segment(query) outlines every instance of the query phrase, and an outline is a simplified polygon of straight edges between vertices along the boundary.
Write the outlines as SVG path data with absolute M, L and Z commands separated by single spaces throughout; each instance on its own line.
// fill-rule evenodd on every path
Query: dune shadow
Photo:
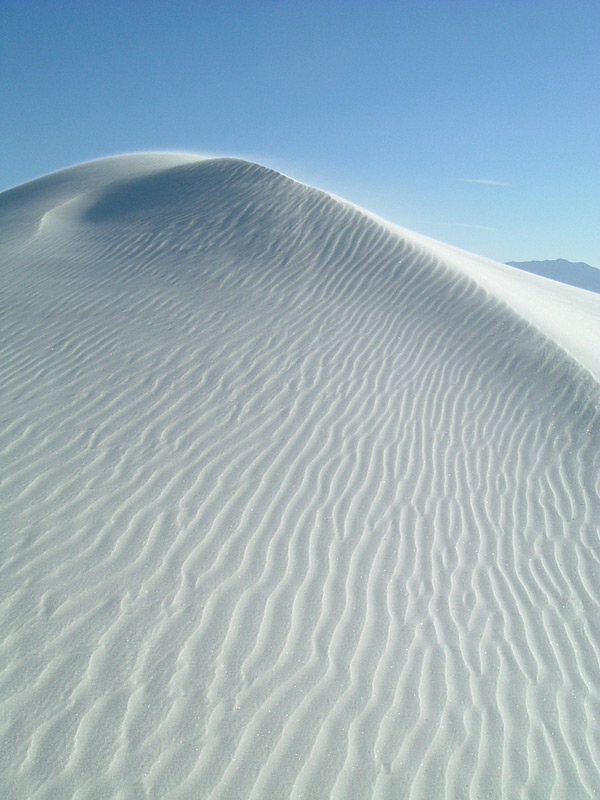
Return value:
M 164 170 L 158 173 L 128 180 L 108 187 L 96 202 L 83 214 L 85 221 L 102 222 L 138 216 L 159 208 L 169 207 L 179 202 L 183 194 L 188 194 L 190 179 L 188 164 Z
M 203 161 L 179 165 L 151 174 L 111 184 L 86 211 L 83 216 L 84 220 L 91 222 L 123 221 L 127 219 L 138 219 L 158 210 L 167 211 L 177 209 L 184 211 L 192 200 L 195 211 L 207 210 L 217 199 L 220 206 L 239 198 L 241 173 L 246 173 L 246 178 L 252 180 L 249 174 L 257 167 L 234 159 L 211 159 Z M 231 180 L 233 173 L 237 173 L 238 183 Z

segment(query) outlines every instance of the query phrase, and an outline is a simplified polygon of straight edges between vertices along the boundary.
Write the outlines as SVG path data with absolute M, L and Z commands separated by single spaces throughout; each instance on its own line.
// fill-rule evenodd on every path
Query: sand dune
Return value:
M 116 157 L 62 171 L 0 195 L 2 314 L 1 405 L 2 589 L 0 794 L 8 799 L 203 798 L 214 800 L 502 798 L 587 799 L 600 793 L 600 524 L 600 367 L 596 351 L 600 297 L 515 271 L 392 227 L 335 198 L 256 165 L 234 160 L 171 155 Z

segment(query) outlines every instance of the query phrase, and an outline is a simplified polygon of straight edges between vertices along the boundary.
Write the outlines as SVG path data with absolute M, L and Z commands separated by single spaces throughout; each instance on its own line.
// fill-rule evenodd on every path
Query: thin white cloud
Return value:
M 459 182 L 471 183 L 483 185 L 496 186 L 508 186 L 508 184 L 504 182 L 491 179 L 460 178 Z
M 473 224 L 465 223 L 454 223 L 458 227 L 473 229 L 493 231 L 497 230 L 496 228 L 484 225 Z M 452 225 L 452 223 L 448 224 Z
M 471 229 L 492 231 L 496 231 L 497 228 L 484 225 L 475 224 L 458 222 L 450 222 L 434 221 L 423 220 L 412 223 L 414 225 L 421 225 L 447 227 L 457 227 Z

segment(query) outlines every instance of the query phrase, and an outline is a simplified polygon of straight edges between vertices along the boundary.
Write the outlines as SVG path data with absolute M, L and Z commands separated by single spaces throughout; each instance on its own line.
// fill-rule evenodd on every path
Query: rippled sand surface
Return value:
M 0 789 L 7 800 L 173 799 L 224 800 L 455 800 L 480 798 L 577 800 L 600 795 L 600 388 L 587 333 L 600 317 L 600 298 L 538 278 L 511 295 L 501 281 L 513 272 L 382 224 L 354 207 L 257 165 L 234 160 L 159 155 L 123 157 L 82 165 L 0 194 L 0 500 L 3 509 L 0 536 Z M 543 310 L 546 296 L 587 315 L 580 329 Z

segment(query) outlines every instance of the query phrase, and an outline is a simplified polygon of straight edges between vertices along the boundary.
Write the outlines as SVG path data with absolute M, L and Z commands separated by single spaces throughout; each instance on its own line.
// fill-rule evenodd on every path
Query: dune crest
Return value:
M 0 788 L 10 798 L 270 798 L 588 798 L 600 789 L 600 624 L 599 620 L 600 390 L 595 352 L 584 333 L 598 324 L 595 296 L 530 276 L 540 293 L 520 292 L 509 269 L 396 229 L 322 192 L 245 161 L 172 155 L 122 156 L 72 168 L 0 194 L 3 359 L 0 365 L 0 477 L 4 514 L 1 563 L 2 619 Z

